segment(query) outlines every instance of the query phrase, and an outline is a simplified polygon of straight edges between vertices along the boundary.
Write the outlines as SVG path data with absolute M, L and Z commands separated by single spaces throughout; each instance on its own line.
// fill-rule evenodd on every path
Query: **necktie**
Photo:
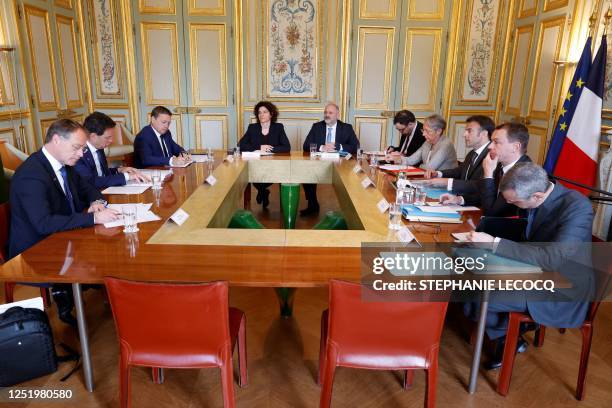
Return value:
M 99 148 L 96 152 L 100 166 L 100 170 L 101 170 L 103 176 L 108 175 L 108 166 L 104 152 L 100 149 Z
M 69 203 L 71 210 L 72 213 L 76 212 L 72 193 L 71 192 L 69 185 L 67 171 L 65 167 L 66 166 L 62 166 L 60 170 L 61 176 L 62 174 L 64 188 L 66 197 Z
M 328 127 L 327 129 L 326 142 L 327 143 L 332 143 L 332 128 Z
M 533 225 L 538 208 L 533 208 L 529 210 L 528 215 L 528 221 L 526 229 L 526 238 L 528 239 L 530 236 Z
M 468 163 L 466 171 L 464 178 L 464 180 L 468 180 L 469 176 L 469 172 L 477 156 L 476 152 L 473 149 L 468 155 L 466 158 L 466 162 Z
M 162 149 L 164 157 L 169 157 L 169 156 L 165 141 L 163 136 L 160 136 L 160 140 L 162 147 Z

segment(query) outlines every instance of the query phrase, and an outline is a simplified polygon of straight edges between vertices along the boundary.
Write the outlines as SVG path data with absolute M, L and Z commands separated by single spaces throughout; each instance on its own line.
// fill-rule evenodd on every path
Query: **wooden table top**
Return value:
M 0 280 L 23 282 L 100 283 L 106 275 L 135 280 L 190 282 L 224 280 L 235 286 L 292 287 L 325 286 L 331 278 L 360 281 L 361 247 L 334 246 L 328 243 L 323 246 L 299 245 L 299 240 L 293 241 L 295 245 L 252 246 L 219 244 L 220 245 L 162 244 L 147 243 L 164 225 L 171 215 L 185 203 L 203 184 L 208 175 L 207 164 L 196 163 L 186 168 L 174 168 L 173 173 L 164 183 L 161 192 L 156 193 L 150 189 L 139 195 L 116 195 L 108 197 L 111 203 L 153 203 L 151 210 L 161 217 L 160 221 L 139 224 L 138 234 L 123 234 L 122 227 L 110 228 L 100 226 L 57 233 L 50 236 L 2 266 L 0 270 Z M 470 230 L 467 224 L 443 224 L 439 229 L 417 226 L 413 231 L 420 242 L 452 242 L 450 232 Z M 370 188 L 372 194 L 383 195 L 389 202 L 394 202 L 395 190 L 389 182 L 395 178 L 383 172 L 375 172 L 376 189 Z M 352 173 L 352 169 L 357 161 L 342 161 L 332 166 L 350 166 L 352 176 L 358 181 L 365 176 Z M 282 155 L 261 160 L 278 160 L 301 159 L 293 153 L 292 157 Z M 223 165 L 219 151 L 216 156 L 214 175 Z M 372 214 L 378 212 L 376 206 L 371 207 Z

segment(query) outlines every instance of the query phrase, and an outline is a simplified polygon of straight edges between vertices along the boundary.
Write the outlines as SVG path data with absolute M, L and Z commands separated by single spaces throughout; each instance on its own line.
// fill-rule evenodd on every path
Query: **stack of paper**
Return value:
M 437 211 L 443 209 L 441 208 L 447 209 L 443 211 L 456 211 L 460 212 L 467 211 L 477 211 L 480 209 L 477 207 L 472 206 L 450 205 L 444 205 L 438 202 L 428 202 L 427 205 L 431 207 L 435 207 L 435 210 L 430 210 L 433 211 Z M 428 211 L 428 209 L 423 208 L 424 211 Z
M 141 194 L 149 188 L 150 184 L 141 184 L 137 185 L 131 185 L 119 186 L 109 187 L 102 191 L 102 194 L 122 194 L 126 195 L 135 194 Z
M 421 208 L 414 205 L 402 205 L 402 212 L 405 218 L 410 221 L 430 222 L 441 223 L 461 223 L 461 215 L 457 212 L 424 212 Z
M 386 154 L 386 152 L 382 151 L 365 151 L 364 154 L 368 155 L 385 156 Z
M 143 174 L 146 175 L 151 178 L 152 178 L 153 174 L 154 171 L 158 171 L 160 174 L 162 180 L 163 180 L 167 177 L 172 174 L 172 170 L 165 169 L 161 170 L 145 169 L 140 169 L 142 170 L 138 170 Z
M 137 214 L 137 218 L 136 222 L 140 223 L 160 220 L 161 218 L 152 212 L 150 209 L 152 205 L 151 203 L 147 204 L 139 203 L 137 204 L 109 204 L 108 207 L 117 211 L 120 213 L 122 213 L 123 207 L 128 205 L 132 206 L 136 206 Z M 107 228 L 117 227 L 125 225 L 121 214 L 118 220 L 103 224 Z

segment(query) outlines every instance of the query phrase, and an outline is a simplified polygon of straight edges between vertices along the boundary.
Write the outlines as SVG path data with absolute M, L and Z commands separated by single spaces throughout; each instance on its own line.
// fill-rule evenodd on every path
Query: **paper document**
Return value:
M 469 236 L 470 232 L 454 232 L 450 234 L 455 238 L 456 242 L 468 242 L 468 234 Z
M 187 167 L 193 163 L 193 161 L 190 161 L 183 164 L 171 164 L 170 167 L 179 168 L 183 168 Z
M 428 213 L 443 213 L 454 214 L 458 214 L 458 212 L 456 209 L 445 206 L 434 206 L 436 207 L 428 206 L 416 206 L 422 211 Z
M 172 174 L 172 170 L 164 169 L 159 170 L 147 169 L 143 169 L 138 171 L 142 172 L 141 173 L 151 178 L 152 178 L 153 174 L 154 171 L 158 171 L 162 180 L 171 175 Z
M 196 155 L 192 154 L 191 157 L 194 163 L 205 163 L 209 161 L 208 156 L 209 155 Z
M 434 207 L 436 212 L 440 212 L 440 208 L 445 208 L 449 210 L 460 212 L 465 211 L 478 211 L 479 209 L 478 207 L 472 206 L 449 205 L 444 205 L 438 202 L 428 202 L 427 205 L 431 207 Z M 423 209 L 424 211 L 428 211 L 427 209 Z M 434 211 L 432 208 L 430 211 Z
M 102 194 L 121 194 L 126 195 L 141 194 L 150 187 L 146 185 L 138 185 L 134 186 L 128 185 L 123 186 L 119 186 L 109 187 L 102 191 Z
M 138 204 L 109 204 L 108 207 L 122 213 L 123 207 L 129 205 L 136 206 L 137 212 L 137 223 L 156 221 L 160 220 L 161 218 L 152 212 L 150 209 L 152 205 L 151 203 L 146 204 L 140 203 Z M 121 215 L 118 220 L 103 224 L 107 228 L 123 226 L 124 222 Z

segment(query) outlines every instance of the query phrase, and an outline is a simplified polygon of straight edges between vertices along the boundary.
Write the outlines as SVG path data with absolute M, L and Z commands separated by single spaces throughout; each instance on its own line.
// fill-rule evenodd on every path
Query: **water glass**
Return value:
M 402 216 L 401 210 L 401 206 L 395 203 L 394 203 L 390 205 L 389 210 L 389 226 L 388 224 L 389 229 L 395 230 L 399 230 L 401 228 L 402 224 L 401 218 Z
M 234 155 L 235 159 L 239 159 L 240 157 L 240 147 L 238 146 L 236 146 L 234 150 Z
M 152 178 L 151 176 L 153 186 L 151 187 L 155 190 L 161 189 L 161 172 L 158 170 L 153 170 L 152 173 Z
M 427 195 L 425 190 L 424 190 L 420 188 L 419 189 L 415 189 L 414 201 L 415 205 L 417 205 L 421 206 L 426 204 L 426 199 Z
M 311 143 L 310 146 L 310 158 L 313 159 L 316 157 L 317 148 L 317 144 L 315 143 Z
M 212 149 L 209 146 L 207 149 L 207 159 L 210 163 L 210 161 L 214 161 L 214 157 Z
M 124 222 L 124 228 L 123 233 L 133 233 L 138 231 L 137 222 L 137 207 L 134 205 L 124 205 L 122 209 L 123 218 Z
M 415 189 L 413 188 L 407 188 L 405 189 L 404 198 L 405 204 L 414 204 L 415 200 Z
M 372 154 L 370 157 L 370 166 L 372 167 L 376 167 L 377 165 L 377 158 L 375 154 Z
M 396 181 L 397 187 L 398 189 L 407 187 L 407 174 L 404 172 L 400 172 L 397 177 L 397 183 Z
M 364 150 L 361 148 L 360 147 L 357 151 L 357 154 L 356 159 L 358 160 L 362 160 L 364 157 Z

